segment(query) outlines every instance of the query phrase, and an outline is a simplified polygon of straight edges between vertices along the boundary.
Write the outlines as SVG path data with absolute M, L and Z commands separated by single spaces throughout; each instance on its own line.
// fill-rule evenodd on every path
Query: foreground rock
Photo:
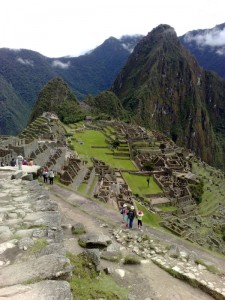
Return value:
M 72 268 L 69 261 L 65 255 L 65 250 L 63 246 L 63 233 L 61 227 L 61 219 L 57 204 L 50 200 L 47 192 L 40 185 L 37 181 L 28 181 L 21 178 L 10 180 L 18 176 L 12 176 L 12 172 L 8 172 L 0 173 L 0 278 L 0 299 L 67 299 L 72 299 L 69 283 L 66 281 L 70 279 Z

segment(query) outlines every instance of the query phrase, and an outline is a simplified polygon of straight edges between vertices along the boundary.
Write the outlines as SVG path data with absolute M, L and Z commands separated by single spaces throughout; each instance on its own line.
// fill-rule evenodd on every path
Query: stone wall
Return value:
M 69 283 L 66 281 L 70 279 L 72 269 L 70 262 L 67 258 L 63 244 L 63 233 L 61 225 L 61 219 L 57 204 L 50 199 L 47 191 L 42 188 L 37 181 L 23 181 L 19 179 L 10 180 L 11 172 L 0 171 L 0 254 L 0 298 L 13 300 L 30 299 L 36 300 L 45 299 L 59 299 L 72 300 Z

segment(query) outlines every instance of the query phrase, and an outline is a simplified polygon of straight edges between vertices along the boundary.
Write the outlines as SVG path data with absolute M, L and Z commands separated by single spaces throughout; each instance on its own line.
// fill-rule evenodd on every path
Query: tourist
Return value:
M 135 209 L 134 206 L 131 206 L 130 209 L 127 214 L 128 216 L 129 225 L 129 229 L 132 229 L 133 227 L 133 221 L 136 215 Z
M 20 170 L 22 170 L 22 167 L 23 157 L 20 153 L 17 158 L 18 168 Z
M 28 163 L 29 166 L 33 166 L 34 162 L 33 163 L 33 159 L 30 159 Z
M 13 168 L 14 167 L 16 166 L 16 162 L 14 158 L 12 158 L 11 162 L 10 160 L 10 164 Z
M 26 159 L 24 158 L 22 162 L 22 165 L 28 165 L 28 163 Z
M 42 175 L 44 183 L 47 183 L 48 174 L 48 170 L 45 168 L 42 173 Z
M 53 170 L 51 170 L 48 172 L 49 182 L 52 186 L 54 179 L 54 174 Z
M 127 204 L 123 204 L 123 206 L 121 210 L 122 218 L 123 223 L 127 222 L 126 221 L 127 212 L 128 212 L 127 208 Z
M 143 213 L 141 210 L 138 210 L 137 214 L 138 224 L 138 229 L 142 230 L 142 218 L 144 214 Z

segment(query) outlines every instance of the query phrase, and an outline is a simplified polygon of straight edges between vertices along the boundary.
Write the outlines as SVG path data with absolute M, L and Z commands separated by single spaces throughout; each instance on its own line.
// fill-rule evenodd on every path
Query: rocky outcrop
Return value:
M 61 226 L 61 219 L 57 204 L 51 201 L 48 194 L 37 181 L 25 181 L 12 175 L 10 171 L 5 172 L 1 170 L 0 177 L 0 298 L 9 299 L 51 299 L 72 299 L 69 283 L 66 281 L 70 279 L 72 268 L 69 261 L 66 256 L 63 244 L 63 232 Z

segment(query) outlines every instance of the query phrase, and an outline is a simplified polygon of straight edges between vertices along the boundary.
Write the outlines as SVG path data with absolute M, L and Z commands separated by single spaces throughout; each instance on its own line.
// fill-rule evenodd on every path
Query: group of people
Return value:
M 42 175 L 44 183 L 47 183 L 49 178 L 49 184 L 51 184 L 52 186 L 54 179 L 54 171 L 52 170 L 48 170 L 48 169 L 46 166 L 43 170 Z
M 125 203 L 121 209 L 121 213 L 122 215 L 123 221 L 125 224 L 126 228 L 132 229 L 133 228 L 133 224 L 135 217 L 137 217 L 138 225 L 138 229 L 142 230 L 142 219 L 144 214 L 143 213 L 141 210 L 138 210 L 136 213 L 134 206 L 132 206 L 128 207 L 126 203 Z
M 24 158 L 23 157 L 20 153 L 20 155 L 18 155 L 16 159 L 14 158 L 11 159 L 10 164 L 11 165 L 9 166 L 14 167 L 18 166 L 19 170 L 22 170 L 22 165 L 27 165 L 32 166 L 33 164 L 33 160 L 31 159 L 28 160 Z M 5 164 L 2 160 L 1 165 L 1 167 L 8 166 L 9 164 L 7 163 Z

